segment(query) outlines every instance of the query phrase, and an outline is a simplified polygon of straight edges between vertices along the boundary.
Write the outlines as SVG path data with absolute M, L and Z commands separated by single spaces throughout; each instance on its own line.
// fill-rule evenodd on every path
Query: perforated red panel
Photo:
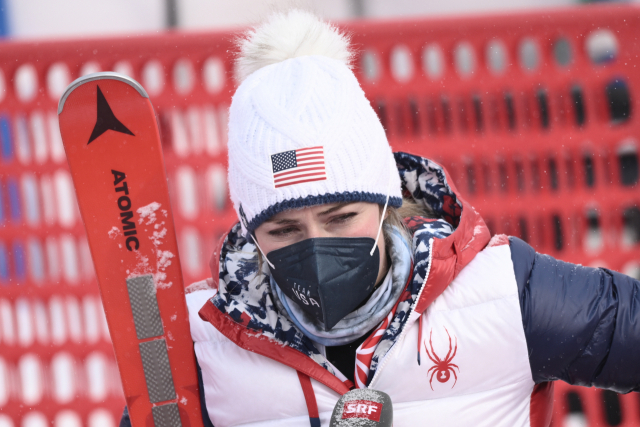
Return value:
M 640 212 L 638 205 L 637 87 L 640 83 L 637 31 L 640 26 L 640 9 L 630 7 L 589 7 L 558 12 L 388 23 L 357 23 L 346 25 L 361 52 L 355 71 L 384 125 L 395 149 L 423 154 L 446 165 L 466 198 L 482 213 L 493 233 L 513 234 L 524 238 L 541 251 L 568 261 L 604 266 L 638 276 L 640 261 Z M 0 426 L 115 426 L 124 403 L 86 244 L 57 127 L 56 101 L 70 81 L 87 72 L 112 70 L 127 74 L 141 82 L 150 94 L 161 125 L 181 257 L 186 284 L 208 276 L 207 262 L 217 239 L 236 219 L 227 197 L 225 136 L 227 110 L 234 87 L 231 77 L 231 33 L 169 34 L 150 37 L 3 44 L 0 56 L 0 124 Z M 639 408 L 626 396 L 620 399 L 624 423 L 640 422 Z M 601 392 L 578 390 L 585 407 L 594 399 L 601 401 Z M 554 413 L 558 422 L 572 412 L 561 402 Z M 558 384 L 556 391 L 559 401 L 565 398 L 566 387 Z
M 373 31 L 365 25 L 354 26 L 354 41 L 363 48 L 366 61 L 376 66 L 360 70 L 364 88 L 378 111 L 395 149 L 422 153 L 445 164 L 455 178 L 458 187 L 485 218 L 493 233 L 518 235 L 533 244 L 537 250 L 570 261 L 603 266 L 637 275 L 639 230 L 637 137 L 638 131 L 636 88 L 639 82 L 636 36 L 638 8 L 581 8 L 572 12 L 388 24 Z
M 233 221 L 234 214 L 227 200 L 224 131 L 232 86 L 227 77 L 230 62 L 226 52 L 231 48 L 228 34 L 176 35 L 129 39 L 4 44 L 0 57 L 0 87 L 4 87 L 0 104 L 0 221 L 3 226 L 0 230 L 0 426 L 38 427 L 43 425 L 108 427 L 117 425 L 124 406 L 119 378 L 94 276 L 94 272 L 60 138 L 56 112 L 58 99 L 70 81 L 83 74 L 101 70 L 114 70 L 133 76 L 144 84 L 154 103 L 162 129 L 182 262 L 186 284 L 207 277 L 209 256 L 214 243 Z
M 610 391 L 571 386 L 563 382 L 556 382 L 554 393 L 554 425 L 577 426 L 602 427 L 610 426 L 629 427 L 638 426 L 640 421 L 640 397 L 637 392 L 624 395 L 620 395 Z

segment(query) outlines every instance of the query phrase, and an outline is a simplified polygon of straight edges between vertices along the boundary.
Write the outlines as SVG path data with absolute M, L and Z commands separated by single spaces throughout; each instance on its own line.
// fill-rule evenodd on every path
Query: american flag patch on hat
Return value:
M 301 183 L 315 181 L 326 180 L 324 156 L 324 151 L 322 146 L 305 148 L 278 153 L 271 155 L 272 168 L 273 172 L 273 180 L 275 188 L 278 188 Z

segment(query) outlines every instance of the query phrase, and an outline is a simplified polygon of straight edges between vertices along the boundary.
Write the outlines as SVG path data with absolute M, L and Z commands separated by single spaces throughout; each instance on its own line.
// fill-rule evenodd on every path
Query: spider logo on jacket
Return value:
M 429 369 L 428 374 L 431 373 L 430 384 L 431 389 L 433 390 L 432 382 L 434 377 L 441 383 L 445 383 L 448 382 L 452 372 L 455 379 L 452 388 L 454 387 L 457 382 L 457 376 L 455 370 L 456 368 L 460 372 L 459 366 L 451 363 L 457 352 L 457 338 L 455 337 L 455 343 L 452 348 L 452 342 L 451 337 L 445 326 L 445 330 L 449 338 L 449 350 L 445 358 L 441 359 L 436 353 L 433 347 L 432 340 L 432 329 L 430 332 L 429 344 L 430 344 L 431 351 L 430 353 L 425 341 L 424 344 L 428 357 L 436 364 Z

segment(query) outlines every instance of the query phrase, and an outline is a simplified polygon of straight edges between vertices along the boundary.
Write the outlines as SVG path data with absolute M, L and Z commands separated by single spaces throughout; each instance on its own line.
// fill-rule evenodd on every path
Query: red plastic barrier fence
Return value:
M 78 76 L 99 70 L 116 70 L 132 76 L 144 83 L 157 109 L 167 145 L 167 167 L 170 177 L 184 272 L 187 283 L 207 276 L 207 261 L 214 242 L 234 218 L 226 197 L 224 126 L 232 86 L 227 77 L 229 62 L 225 52 L 231 47 L 226 34 L 175 35 L 130 39 L 3 44 L 0 56 L 0 227 L 0 427 L 70 426 L 111 427 L 116 425 L 125 406 L 88 249 L 62 147 L 56 117 L 57 101 L 67 84 Z
M 543 13 L 345 25 L 361 50 L 355 71 L 384 125 L 394 148 L 424 154 L 446 165 L 467 199 L 483 214 L 493 232 L 519 235 L 541 251 L 568 261 L 604 266 L 640 277 L 640 231 L 637 96 L 640 79 L 640 48 L 635 41 L 640 22 L 640 8 L 626 7 L 587 7 Z M 169 34 L 159 36 L 32 43 L 4 43 L 0 52 L 0 427 L 80 426 L 109 427 L 116 425 L 124 403 L 96 286 L 91 262 L 62 148 L 56 118 L 57 100 L 68 83 L 80 75 L 101 70 L 119 71 L 141 82 L 151 96 L 161 126 L 185 284 L 208 276 L 208 259 L 217 239 L 236 219 L 227 197 L 225 137 L 228 107 L 234 88 L 231 76 L 232 33 Z M 558 384 L 554 425 L 629 425 L 640 422 L 638 395 L 621 396 Z M 608 413 L 618 413 L 621 424 Z
M 464 195 L 484 216 L 493 232 L 521 236 L 539 250 L 569 261 L 604 266 L 638 276 L 638 245 L 640 212 L 638 208 L 638 130 L 636 89 L 640 82 L 635 35 L 639 17 L 637 8 L 581 8 L 565 12 L 390 24 L 369 31 L 365 23 L 354 27 L 354 41 L 364 49 L 361 73 L 363 85 L 386 126 L 395 149 L 423 152 L 447 165 Z
M 634 393 L 619 395 L 610 391 L 568 385 L 563 382 L 557 382 L 554 386 L 555 399 L 554 406 L 554 426 L 581 427 L 581 426 L 598 427 L 616 426 L 621 427 L 636 427 L 640 425 L 640 394 Z

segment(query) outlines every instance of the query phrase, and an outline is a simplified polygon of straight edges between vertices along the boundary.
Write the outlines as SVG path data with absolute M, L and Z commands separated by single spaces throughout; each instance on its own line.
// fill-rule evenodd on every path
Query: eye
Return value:
M 273 230 L 269 231 L 268 234 L 275 237 L 283 237 L 294 233 L 298 231 L 298 227 L 290 226 Z
M 347 222 L 358 214 L 358 213 L 354 212 L 350 212 L 348 213 L 342 214 L 335 217 L 331 218 L 329 222 L 333 224 L 341 224 Z

